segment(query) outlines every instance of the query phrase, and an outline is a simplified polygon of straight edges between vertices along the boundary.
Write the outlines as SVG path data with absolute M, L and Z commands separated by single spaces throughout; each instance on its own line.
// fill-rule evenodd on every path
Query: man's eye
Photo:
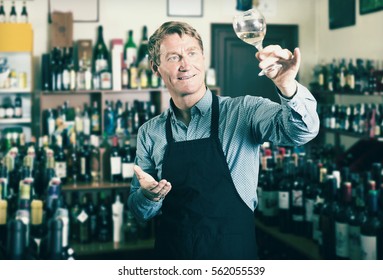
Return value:
M 175 56 L 172 56 L 168 57 L 168 61 L 170 62 L 174 62 L 179 61 L 179 56 L 173 55 Z

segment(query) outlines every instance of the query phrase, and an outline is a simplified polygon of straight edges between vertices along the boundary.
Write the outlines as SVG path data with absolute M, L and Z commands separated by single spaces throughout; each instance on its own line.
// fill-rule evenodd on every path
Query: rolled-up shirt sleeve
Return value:
M 252 125 L 253 133 L 256 140 L 261 143 L 268 141 L 279 145 L 296 146 L 300 146 L 305 144 L 317 136 L 319 129 L 319 118 L 317 112 L 317 102 L 309 90 L 301 84 L 297 83 L 297 93 L 291 98 L 287 98 L 279 93 L 281 104 L 276 103 L 264 98 L 260 98 L 252 108 L 248 112 L 247 116 Z

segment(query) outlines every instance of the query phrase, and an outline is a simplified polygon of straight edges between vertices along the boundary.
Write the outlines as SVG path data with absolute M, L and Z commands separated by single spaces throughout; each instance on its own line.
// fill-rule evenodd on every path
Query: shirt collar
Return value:
M 208 87 L 203 97 L 192 107 L 191 111 L 192 115 L 197 113 L 198 112 L 203 116 L 210 110 L 212 103 L 212 94 Z M 170 112 L 172 115 L 172 117 L 175 117 L 174 110 L 175 105 L 172 99 L 170 99 L 170 104 L 169 109 L 170 107 Z

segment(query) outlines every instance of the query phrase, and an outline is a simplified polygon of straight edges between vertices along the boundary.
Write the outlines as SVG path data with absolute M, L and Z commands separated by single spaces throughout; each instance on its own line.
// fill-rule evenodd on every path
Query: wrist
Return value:
M 298 86 L 296 80 L 293 80 L 293 81 L 285 85 L 277 86 L 280 92 L 280 93 L 283 97 L 291 99 L 296 93 L 298 88 Z

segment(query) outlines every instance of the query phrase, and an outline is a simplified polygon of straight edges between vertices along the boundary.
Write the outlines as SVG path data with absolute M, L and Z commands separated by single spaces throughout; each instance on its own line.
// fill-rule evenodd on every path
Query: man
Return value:
M 256 190 L 259 167 L 259 149 L 262 142 L 269 141 L 281 145 L 303 145 L 315 137 L 319 128 L 319 122 L 316 110 L 316 102 L 310 92 L 295 80 L 299 67 L 301 55 L 299 49 L 295 49 L 293 54 L 289 51 L 278 46 L 269 46 L 257 54 L 262 70 L 277 62 L 282 64 L 282 68 L 265 74 L 275 82 L 282 105 L 260 97 L 250 96 L 234 98 L 214 96 L 205 84 L 205 60 L 202 40 L 194 28 L 183 22 L 166 22 L 150 37 L 149 46 L 151 65 L 154 74 L 162 78 L 171 96 L 170 109 L 144 124 L 139 130 L 137 138 L 137 153 L 135 171 L 128 206 L 136 217 L 141 220 L 147 220 L 157 216 L 155 250 L 159 259 L 256 259 L 255 229 L 253 212 L 257 202 Z

